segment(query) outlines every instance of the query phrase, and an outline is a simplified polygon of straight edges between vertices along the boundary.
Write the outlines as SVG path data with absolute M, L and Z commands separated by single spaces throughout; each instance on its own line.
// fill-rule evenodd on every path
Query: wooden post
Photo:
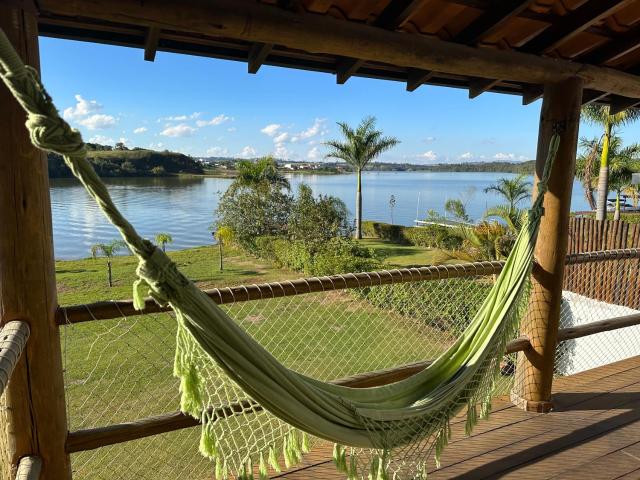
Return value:
M 0 431 L 6 436 L 10 464 L 14 475 L 20 458 L 34 454 L 42 459 L 41 480 L 62 480 L 71 478 L 69 458 L 65 451 L 67 428 L 59 330 L 54 319 L 57 306 L 50 200 L 46 155 L 32 146 L 25 128 L 25 114 L 4 86 L 0 85 L 0 224 L 0 323 L 22 318 L 30 324 L 31 334 L 25 351 L 13 374 L 6 391 L 6 425 L 1 426 Z M 15 0 L 0 3 L 0 25 L 25 62 L 39 69 L 38 36 L 35 5 L 29 0 Z
M 545 87 L 541 112 L 537 152 L 535 179 L 536 185 L 542 173 L 551 137 L 556 130 L 561 134 L 561 142 L 549 182 L 549 189 L 545 196 L 544 211 L 535 252 L 537 263 L 534 267 L 532 277 L 532 290 L 528 310 L 521 327 L 521 333 L 529 338 L 533 348 L 519 354 L 516 378 L 512 399 L 518 406 L 529 411 L 547 412 L 552 408 L 551 391 L 561 303 L 565 257 L 567 249 L 570 205 L 574 173 L 583 83 L 582 79 L 572 78 Z

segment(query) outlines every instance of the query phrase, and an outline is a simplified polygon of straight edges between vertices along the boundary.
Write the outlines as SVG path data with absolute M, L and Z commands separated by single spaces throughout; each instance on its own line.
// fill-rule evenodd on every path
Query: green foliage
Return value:
M 462 200 L 458 199 L 448 199 L 445 203 L 445 211 L 454 217 L 458 221 L 470 223 L 471 219 L 467 213 L 466 208 Z
M 305 184 L 301 184 L 292 205 L 288 223 L 288 236 L 294 240 L 301 240 L 308 243 L 323 243 L 335 237 L 346 237 L 352 232 L 348 219 L 348 211 L 344 202 L 336 197 L 323 195 L 314 198 L 311 188 Z
M 291 211 L 292 197 L 288 194 L 278 189 L 228 189 L 222 196 L 216 212 L 218 230 L 222 225 L 230 228 L 234 234 L 234 241 L 243 248 L 254 254 L 256 246 L 255 241 L 259 236 L 286 236 L 288 219 Z
M 109 243 L 101 243 L 93 244 L 90 248 L 91 255 L 95 259 L 101 256 L 103 256 L 110 260 L 114 256 L 121 250 L 127 247 L 126 243 L 121 240 L 114 240 Z
M 166 249 L 166 244 L 168 243 L 172 243 L 173 239 L 171 235 L 167 233 L 163 232 L 162 232 L 155 234 L 155 242 L 156 244 L 161 246 L 162 250 L 165 251 Z
M 278 170 L 276 162 L 272 157 L 268 156 L 255 160 L 241 160 L 236 163 L 237 176 L 231 185 L 228 190 L 232 194 L 239 190 L 263 191 L 274 190 L 290 190 L 290 185 L 287 179 Z
M 455 337 L 459 336 L 469 324 L 487 296 L 491 288 L 491 283 L 483 280 L 468 278 L 458 278 L 428 283 L 428 296 L 425 292 L 425 283 L 408 283 L 371 287 L 351 291 L 377 307 L 393 311 L 416 320 L 423 321 L 425 325 L 437 328 Z M 415 298 L 420 298 L 422 302 L 416 302 Z
M 494 192 L 502 196 L 506 201 L 510 210 L 512 211 L 516 209 L 519 203 L 523 200 L 530 197 L 531 193 L 531 183 L 525 180 L 525 174 L 521 174 L 514 178 L 501 178 L 494 184 L 484 189 L 485 193 Z
M 431 248 L 455 249 L 460 247 L 462 243 L 459 236 L 455 235 L 454 229 L 438 225 L 430 225 L 422 227 L 409 227 L 397 225 L 393 225 L 381 222 L 363 221 L 363 233 L 366 237 L 375 238 L 379 238 L 399 243 Z
M 97 149 L 88 151 L 88 159 L 100 177 L 142 177 L 172 175 L 184 173 L 195 174 L 203 174 L 203 169 L 193 158 L 179 153 L 165 151 L 161 152 L 141 149 L 130 150 Z M 50 178 L 72 178 L 71 172 L 65 164 L 61 156 L 55 153 L 48 153 L 48 168 Z

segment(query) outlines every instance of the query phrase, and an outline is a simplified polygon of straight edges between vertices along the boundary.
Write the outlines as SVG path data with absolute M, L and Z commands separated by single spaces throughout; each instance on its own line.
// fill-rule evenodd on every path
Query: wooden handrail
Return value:
M 0 330 L 0 396 L 4 392 L 15 367 L 27 343 L 30 333 L 29 323 L 21 320 L 15 320 L 6 323 Z
M 199 421 L 181 412 L 173 412 L 134 421 L 89 429 L 78 430 L 69 433 L 66 445 L 67 452 L 71 453 L 93 449 L 199 425 Z M 424 361 L 378 371 L 360 374 L 336 380 L 331 383 L 360 388 L 388 384 L 404 379 L 426 368 L 432 362 Z M 617 317 L 574 327 L 559 329 L 558 336 L 559 342 L 640 324 L 640 313 L 621 317 Z M 241 413 L 252 413 L 262 410 L 258 404 L 250 400 L 246 400 L 228 406 L 212 409 L 216 418 L 223 418 Z M 527 338 L 519 337 L 507 343 L 505 353 L 508 354 L 528 350 L 531 346 Z
M 40 457 L 36 456 L 27 456 L 20 459 L 16 473 L 15 480 L 39 480 L 42 466 L 42 461 Z
M 204 290 L 217 304 L 225 304 L 327 291 L 403 283 L 498 274 L 504 266 L 504 261 L 493 261 L 448 265 L 441 265 L 336 275 L 330 276 L 305 278 L 288 281 L 239 286 Z M 89 304 L 60 307 L 57 314 L 57 324 L 62 325 L 97 320 L 103 320 L 121 317 L 169 311 L 169 307 L 160 306 L 150 298 L 146 298 L 144 310 L 136 311 L 131 300 L 102 301 Z M 619 249 L 604 251 L 567 255 L 566 264 L 573 264 L 630 258 L 640 258 L 640 249 Z

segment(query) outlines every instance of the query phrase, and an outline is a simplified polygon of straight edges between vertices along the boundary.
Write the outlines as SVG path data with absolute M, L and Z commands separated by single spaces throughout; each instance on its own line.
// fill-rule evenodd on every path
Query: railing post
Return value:
M 536 265 L 533 270 L 531 295 L 527 312 L 522 322 L 521 333 L 530 339 L 531 348 L 519 354 L 512 400 L 520 407 L 529 411 L 547 412 L 552 408 L 551 391 L 561 303 L 564 266 L 568 240 L 569 215 L 577 145 L 583 82 L 577 78 L 571 78 L 559 83 L 545 86 L 540 121 L 535 173 L 535 185 L 541 176 L 551 137 L 557 131 L 561 136 L 561 142 L 549 183 L 549 188 L 544 201 L 544 213 L 535 250 Z
M 39 456 L 42 461 L 41 480 L 63 480 L 71 478 L 69 458 L 65 451 L 67 428 L 59 330 L 54 319 L 57 305 L 48 176 L 46 156 L 31 145 L 25 126 L 25 114 L 4 86 L 0 84 L 0 230 L 0 324 L 16 319 L 24 319 L 29 322 L 31 332 L 27 347 L 13 373 L 5 394 L 4 402 L 6 409 L 0 419 L 7 425 L 0 425 L 9 457 L 1 462 L 4 466 L 11 465 L 13 475 L 20 459 L 26 456 Z M 39 68 L 38 34 L 35 5 L 32 0 L 15 0 L 8 2 L 0 2 L 0 25 L 26 63 Z

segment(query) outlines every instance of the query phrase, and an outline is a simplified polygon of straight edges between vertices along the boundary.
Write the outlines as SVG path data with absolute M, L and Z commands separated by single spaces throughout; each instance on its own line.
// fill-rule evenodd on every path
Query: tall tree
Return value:
M 92 256 L 94 260 L 101 255 L 107 259 L 108 279 L 109 288 L 113 286 L 112 275 L 112 259 L 121 249 L 126 248 L 126 243 L 121 240 L 114 240 L 109 243 L 100 243 L 92 245 L 90 249 Z
M 357 179 L 356 200 L 356 220 L 355 239 L 362 239 L 362 172 L 368 164 L 384 152 L 401 143 L 397 138 L 383 135 L 382 131 L 376 129 L 376 119 L 372 115 L 363 119 L 355 129 L 343 122 L 337 123 L 344 141 L 334 140 L 324 143 L 330 149 L 324 158 L 334 158 L 342 160 L 349 164 L 356 172 Z
M 610 143 L 614 128 L 622 126 L 637 120 L 640 116 L 640 111 L 636 109 L 629 109 L 618 113 L 614 115 L 610 115 L 610 107 L 606 105 L 590 104 L 583 107 L 582 112 L 582 116 L 587 122 L 602 126 L 604 130 L 602 140 L 602 144 L 598 182 L 598 192 L 596 206 L 596 219 L 603 220 L 606 218 L 607 197 L 609 189 L 609 159 Z
M 601 149 L 600 138 L 594 138 L 589 139 L 585 138 L 581 138 L 579 144 L 581 148 L 581 153 L 577 156 L 576 163 L 576 175 L 580 180 L 583 186 L 584 194 L 591 210 L 596 210 L 596 202 L 594 196 L 595 185 L 594 178 L 597 180 L 597 176 L 594 175 L 598 168 L 598 159 Z
M 166 244 L 168 243 L 172 243 L 173 241 L 172 236 L 169 234 L 164 232 L 160 232 L 155 235 L 155 240 L 156 244 L 160 245 L 164 253 L 166 250 Z
M 273 189 L 282 189 L 289 190 L 290 186 L 289 182 L 283 174 L 278 170 L 276 161 L 272 157 L 268 156 L 255 160 L 241 160 L 236 163 L 237 176 L 226 192 L 232 194 L 239 190 L 247 189 L 257 191 L 261 191 Z
M 509 211 L 516 211 L 518 207 L 519 202 L 531 196 L 531 183 L 525 179 L 526 175 L 524 173 L 513 178 L 501 178 L 494 184 L 484 189 L 485 193 L 494 192 L 502 196 L 506 200 Z

